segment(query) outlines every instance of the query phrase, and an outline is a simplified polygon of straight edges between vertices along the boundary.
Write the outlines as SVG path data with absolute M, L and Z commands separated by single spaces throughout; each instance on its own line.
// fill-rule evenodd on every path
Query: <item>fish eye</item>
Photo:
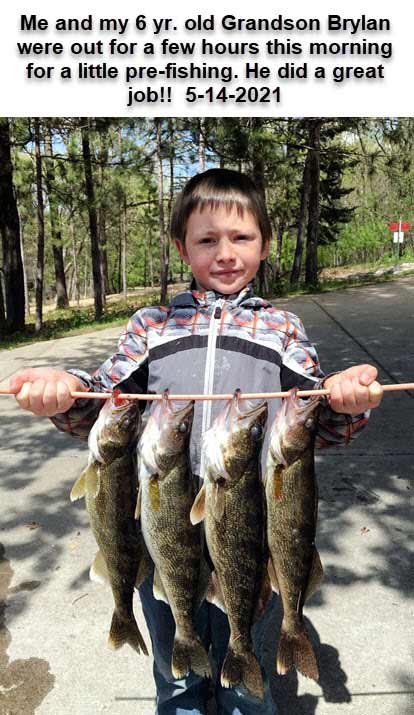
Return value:
M 314 425 L 314 419 L 311 417 L 309 417 L 305 422 L 305 426 L 307 429 L 311 429 Z
M 188 428 L 188 424 L 185 422 L 181 422 L 178 428 L 178 431 L 183 434 L 185 434 L 186 433 Z
M 131 420 L 130 416 L 126 416 L 121 420 L 121 424 L 122 428 L 128 428 L 131 424 Z
M 263 432 L 263 428 L 259 425 L 254 425 L 251 429 L 251 436 L 254 442 L 258 441 L 262 438 Z

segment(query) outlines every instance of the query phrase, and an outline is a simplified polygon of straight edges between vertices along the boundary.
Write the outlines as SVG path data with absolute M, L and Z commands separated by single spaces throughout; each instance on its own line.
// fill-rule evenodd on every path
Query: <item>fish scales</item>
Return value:
M 131 595 L 134 589 L 139 565 L 142 558 L 142 542 L 134 521 L 134 512 L 137 495 L 137 480 L 131 478 L 131 466 L 134 460 L 133 449 L 130 455 L 125 454 L 108 465 L 100 468 L 100 475 L 101 487 L 96 497 L 89 493 L 86 494 L 86 505 L 90 517 L 92 529 L 99 547 L 111 576 L 111 582 L 115 588 L 117 600 L 128 613 L 132 615 L 132 600 Z
M 196 486 L 190 469 L 189 444 L 194 408 L 194 401 L 175 412 L 165 394 L 165 399 L 152 406 L 147 424 L 140 441 L 140 503 L 141 523 L 146 544 L 155 566 L 154 577 L 154 597 L 163 599 L 170 605 L 176 628 L 171 661 L 171 670 L 175 678 L 183 678 L 192 670 L 200 676 L 211 676 L 211 670 L 207 654 L 195 629 L 194 617 L 204 597 L 208 583 L 209 573 L 203 557 L 203 545 L 201 527 L 191 525 L 190 512 L 196 492 Z
M 284 675 L 295 666 L 305 675 L 317 680 L 319 676 L 316 660 L 303 619 L 303 608 L 306 600 L 316 588 L 322 576 L 322 569 L 315 543 L 318 495 L 314 464 L 314 446 L 319 398 L 302 401 L 297 398 L 295 389 L 282 406 L 271 429 L 268 460 L 265 477 L 267 506 L 267 527 L 270 556 L 270 570 L 273 588 L 280 593 L 284 612 L 277 658 L 277 672 Z
M 219 580 L 225 603 L 236 653 L 251 639 L 245 624 L 252 624 L 254 611 L 260 591 L 263 574 L 264 547 L 263 542 L 263 492 L 258 476 L 257 465 L 252 465 L 235 486 L 228 490 L 225 496 L 225 512 L 222 520 L 216 522 L 210 501 L 207 496 L 206 517 L 206 536 L 209 549 Z
M 208 598 L 227 613 L 230 627 L 230 639 L 221 674 L 221 683 L 226 687 L 242 684 L 256 697 L 263 698 L 263 682 L 260 667 L 253 650 L 251 628 L 258 613 L 267 581 L 265 569 L 264 494 L 259 472 L 260 458 L 263 431 L 267 416 L 267 403 L 253 406 L 240 399 L 237 393 L 216 418 L 211 429 L 206 433 L 203 446 L 205 450 L 206 479 L 192 509 L 192 521 L 198 521 L 204 517 L 207 544 L 214 567 L 214 572 Z
M 71 498 L 75 499 L 84 496 L 92 530 L 100 550 L 91 568 L 91 579 L 109 581 L 115 602 L 115 607 L 108 642 L 112 648 L 117 649 L 127 643 L 138 652 L 148 653 L 133 613 L 133 596 L 136 583 L 144 577 L 146 560 L 142 536 L 134 515 L 138 491 L 138 482 L 136 449 L 141 420 L 138 406 L 131 402 L 118 403 L 115 395 L 104 405 L 89 437 L 90 451 L 89 464 L 72 489 Z
M 170 604 L 176 618 L 180 622 L 180 614 L 196 607 L 196 601 L 200 576 L 201 542 L 200 530 L 189 525 L 189 515 L 196 492 L 195 484 L 189 473 L 189 466 L 186 455 L 180 455 L 173 469 L 159 483 L 159 509 L 155 510 L 152 506 L 149 494 L 143 487 L 141 512 L 150 553 L 159 573 L 167 595 Z

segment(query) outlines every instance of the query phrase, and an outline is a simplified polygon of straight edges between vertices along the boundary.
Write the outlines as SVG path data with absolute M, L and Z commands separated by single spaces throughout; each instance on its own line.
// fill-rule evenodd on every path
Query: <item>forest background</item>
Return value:
M 390 265 L 402 258 L 409 262 L 414 256 L 413 231 L 406 232 L 404 244 L 394 244 L 389 222 L 414 222 L 414 118 L 157 118 L 153 119 L 67 118 L 0 118 L 0 229 L 3 249 L 0 261 L 0 335 L 4 346 L 27 339 L 53 336 L 66 329 L 127 318 L 139 305 L 168 301 L 168 292 L 189 277 L 169 239 L 169 218 L 175 197 L 191 175 L 215 166 L 238 169 L 252 176 L 265 196 L 273 229 L 270 257 L 262 264 L 257 280 L 257 292 L 270 298 L 292 289 L 318 290 L 323 267 Z M 116 308 L 105 298 L 112 294 L 123 295 Z M 88 296 L 94 300 L 90 308 L 82 306 Z M 52 314 L 44 310 L 52 304 L 58 309 Z

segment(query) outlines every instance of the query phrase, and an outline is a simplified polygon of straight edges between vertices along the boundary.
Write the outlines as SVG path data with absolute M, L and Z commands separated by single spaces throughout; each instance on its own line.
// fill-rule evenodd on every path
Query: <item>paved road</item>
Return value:
M 111 595 L 102 587 L 88 580 L 88 568 L 96 550 L 82 503 L 70 504 L 68 493 L 86 458 L 86 446 L 57 432 L 49 423 L 16 409 L 11 397 L 0 400 L 0 626 L 0 714 L 85 715 L 108 711 L 113 715 L 150 715 L 154 710 L 150 659 L 137 656 L 128 648 L 113 654 L 105 645 L 111 610 Z M 309 628 L 318 651 L 321 679 L 318 685 L 294 674 L 272 678 L 272 689 L 281 715 L 410 715 L 414 712 L 413 619 L 414 582 L 413 577 L 414 393 L 388 394 L 363 435 L 348 448 L 327 451 L 318 456 L 320 507 L 318 543 L 325 570 L 325 582 L 306 607 Z M 325 372 L 339 370 L 362 361 L 377 363 L 382 382 L 414 380 L 414 279 L 410 277 L 392 283 L 279 302 L 301 316 L 312 340 L 316 343 Z M 91 370 L 114 350 L 118 328 L 96 333 L 0 352 L 0 376 L 4 380 L 18 368 L 30 365 L 80 366 Z M 273 639 L 269 633 L 268 659 L 270 669 L 274 662 Z

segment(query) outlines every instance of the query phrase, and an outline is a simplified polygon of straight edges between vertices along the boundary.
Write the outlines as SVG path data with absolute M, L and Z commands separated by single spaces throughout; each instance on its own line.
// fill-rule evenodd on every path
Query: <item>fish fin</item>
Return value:
M 318 682 L 319 677 L 319 673 L 314 650 L 304 627 L 296 636 L 290 636 L 284 629 L 282 623 L 277 656 L 277 673 L 283 675 L 287 673 L 294 667 L 305 676 Z
M 273 496 L 277 501 L 281 501 L 283 496 L 283 482 L 284 470 L 279 466 L 274 468 L 273 473 Z
M 135 520 L 139 519 L 141 515 L 141 500 L 142 492 L 141 485 L 139 485 L 135 510 L 134 516 Z
M 210 569 L 205 558 L 202 556 L 200 563 L 199 580 L 198 584 L 197 597 L 197 607 L 199 607 L 205 599 L 208 590 L 211 574 Z
M 228 688 L 236 686 L 241 683 L 245 686 L 250 693 L 259 699 L 263 699 L 264 695 L 264 690 L 263 679 L 260 667 L 256 657 L 252 652 L 241 654 L 236 654 L 233 649 L 229 646 L 222 668 L 221 675 L 221 686 Z
M 225 493 L 224 488 L 218 485 L 219 484 L 214 484 L 212 488 L 212 498 L 211 502 L 213 515 L 216 521 L 221 521 L 224 515 L 225 507 Z
M 98 464 L 94 462 L 87 468 L 86 473 L 86 490 L 91 496 L 95 498 L 98 496 L 100 489 L 100 468 Z
M 201 677 L 212 677 L 211 667 L 206 650 L 197 635 L 190 639 L 181 639 L 176 636 L 174 641 L 172 654 L 171 669 L 173 675 L 175 679 L 181 679 L 187 676 L 191 670 Z
M 98 551 L 92 564 L 90 568 L 89 575 L 91 580 L 102 584 L 106 584 L 110 582 L 108 570 L 103 556 L 101 552 L 102 551 Z
M 206 600 L 214 605 L 218 608 L 225 613 L 227 613 L 224 601 L 224 598 L 216 572 L 217 571 L 213 571 L 210 576 L 210 578 L 206 595 Z
M 141 544 L 142 552 L 141 557 L 139 563 L 137 575 L 135 583 L 135 587 L 138 588 L 149 574 L 152 568 L 152 561 L 144 541 L 141 536 Z
M 153 510 L 158 512 L 160 509 L 160 493 L 158 475 L 152 475 L 150 479 L 149 486 L 149 491 L 150 503 Z
M 126 620 L 120 617 L 116 611 L 114 611 L 111 624 L 108 640 L 108 644 L 111 649 L 116 650 L 120 648 L 126 643 L 139 653 L 142 651 L 145 655 L 148 655 L 148 651 L 144 640 L 140 632 L 134 616 Z
M 72 502 L 84 497 L 85 497 L 86 493 L 86 473 L 89 467 L 86 467 L 82 472 L 75 482 L 70 493 L 70 499 Z
M 272 595 L 272 589 L 269 576 L 266 570 L 264 570 L 260 591 L 255 610 L 254 617 L 255 622 L 263 614 L 267 607 L 271 599 Z
M 271 558 L 269 558 L 268 563 L 268 572 L 270 579 L 272 590 L 278 594 L 280 593 L 280 590 L 276 572 L 273 562 Z
M 312 566 L 307 587 L 305 594 L 305 599 L 310 598 L 315 592 L 319 586 L 323 578 L 323 569 L 321 561 L 320 556 L 317 550 L 315 549 Z
M 154 571 L 153 582 L 153 594 L 155 599 L 160 600 L 164 602 L 169 606 L 169 602 L 163 585 L 158 571 L 155 567 Z
M 200 523 L 204 519 L 205 515 L 206 486 L 204 484 L 198 493 L 193 504 L 190 514 L 190 520 L 193 525 Z

